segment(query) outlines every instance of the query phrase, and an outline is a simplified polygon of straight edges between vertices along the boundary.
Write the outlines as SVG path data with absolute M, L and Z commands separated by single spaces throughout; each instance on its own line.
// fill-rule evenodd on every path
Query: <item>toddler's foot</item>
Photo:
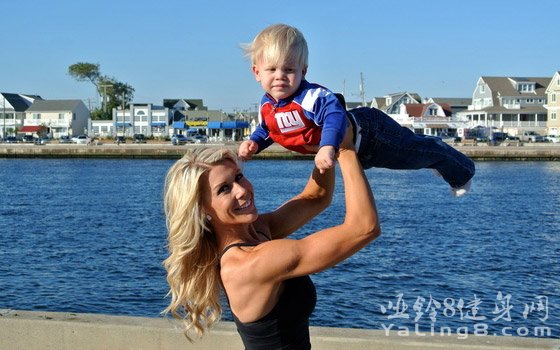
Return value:
M 456 197 L 460 197 L 464 195 L 470 190 L 472 182 L 472 177 L 466 184 L 460 187 L 450 189 L 451 191 L 452 196 Z M 434 174 L 435 175 L 439 177 L 443 177 L 442 176 L 436 169 L 432 169 L 432 170 Z
M 460 187 L 455 188 L 451 188 L 451 192 L 454 197 L 460 197 L 464 195 L 470 190 L 472 182 L 472 179 L 470 179 L 466 184 Z

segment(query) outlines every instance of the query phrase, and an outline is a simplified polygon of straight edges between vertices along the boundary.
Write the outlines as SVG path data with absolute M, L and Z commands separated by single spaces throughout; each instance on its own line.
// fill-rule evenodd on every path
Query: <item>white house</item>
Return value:
M 114 108 L 112 112 L 112 128 L 105 133 L 98 130 L 94 127 L 94 134 L 103 137 L 110 136 L 120 136 L 131 137 L 135 134 L 143 134 L 148 137 L 163 137 L 167 136 L 171 110 L 163 106 L 154 105 L 150 103 L 130 103 L 127 109 L 118 109 Z
M 76 135 L 87 133 L 88 121 L 90 118 L 90 112 L 82 100 L 35 100 L 25 113 L 24 125 L 20 131 L 23 133 L 33 133 L 41 127 L 47 127 L 49 135 L 54 138 L 60 138 L 60 136 L 78 136 Z
M 473 95 L 472 104 L 468 106 L 468 110 L 460 112 L 457 115 L 466 117 L 469 121 L 471 127 L 477 126 L 494 127 L 514 135 L 530 130 L 542 133 L 546 130 L 547 113 L 544 107 L 546 103 L 546 96 L 545 91 L 551 80 L 551 77 L 493 77 L 483 76 L 478 79 Z
M 547 120 L 547 127 L 548 131 L 547 134 L 552 135 L 560 135 L 560 71 L 557 71 L 553 76 L 546 90 L 547 98 L 547 104 L 544 106 L 547 110 L 548 115 Z
M 0 93 L 0 134 L 2 138 L 4 138 L 9 135 L 15 135 L 16 131 L 20 129 L 24 125 L 25 111 L 32 105 L 35 100 L 42 100 L 41 96 L 24 94 L 6 93 Z
M 372 100 L 371 107 L 381 110 L 387 114 L 400 114 L 401 105 L 408 104 L 421 103 L 421 97 L 416 93 L 400 92 L 386 95 L 382 97 L 377 97 Z

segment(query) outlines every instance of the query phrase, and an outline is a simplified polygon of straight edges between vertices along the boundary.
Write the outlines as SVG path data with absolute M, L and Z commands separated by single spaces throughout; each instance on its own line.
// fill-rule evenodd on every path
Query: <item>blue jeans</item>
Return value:
M 473 161 L 462 153 L 447 144 L 438 138 L 416 134 L 409 129 L 402 126 L 389 116 L 381 111 L 374 108 L 361 107 L 350 110 L 356 122 L 361 129 L 356 137 L 359 159 L 364 169 L 375 167 L 393 169 L 420 169 L 425 168 L 436 169 L 451 187 L 456 188 L 463 186 L 474 176 L 475 168 Z

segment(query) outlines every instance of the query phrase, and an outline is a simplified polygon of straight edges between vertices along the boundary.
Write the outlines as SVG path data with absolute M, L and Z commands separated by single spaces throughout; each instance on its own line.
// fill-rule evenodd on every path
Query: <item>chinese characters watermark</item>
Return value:
M 402 337 L 412 334 L 419 336 L 434 335 L 450 336 L 456 335 L 458 339 L 466 339 L 471 334 L 476 336 L 495 335 L 511 336 L 552 337 L 552 329 L 544 324 L 549 319 L 549 301 L 547 296 L 538 295 L 532 300 L 523 304 L 522 318 L 526 321 L 540 321 L 539 326 L 529 327 L 524 326 L 516 327 L 504 326 L 498 331 L 493 333 L 489 331 L 489 324 L 493 322 L 511 322 L 514 305 L 511 294 L 505 294 L 500 291 L 493 302 L 494 306 L 489 314 L 485 315 L 482 311 L 482 299 L 475 294 L 470 299 L 455 299 L 450 297 L 438 300 L 430 294 L 429 297 L 417 296 L 413 302 L 405 300 L 404 293 L 397 294 L 395 300 L 388 301 L 385 305 L 380 305 L 380 310 L 390 323 L 381 325 L 388 336 L 392 330 Z M 456 318 L 462 321 L 472 322 L 472 327 L 462 326 L 453 328 L 448 326 L 435 326 L 439 316 L 447 319 Z M 414 321 L 414 327 L 397 326 L 390 321 L 405 320 Z M 430 331 L 421 331 L 419 323 L 422 319 L 430 321 Z

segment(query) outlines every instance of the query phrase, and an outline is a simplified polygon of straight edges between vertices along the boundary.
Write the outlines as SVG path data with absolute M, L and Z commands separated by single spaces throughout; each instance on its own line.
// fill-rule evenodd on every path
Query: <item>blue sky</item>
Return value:
M 41 95 L 45 99 L 82 99 L 96 105 L 99 101 L 92 84 L 74 81 L 67 73 L 68 66 L 77 62 L 99 63 L 103 74 L 129 84 L 136 89 L 134 102 L 161 104 L 163 98 L 201 98 L 209 108 L 228 111 L 253 109 L 263 93 L 251 74 L 249 62 L 244 58 L 239 45 L 251 41 L 260 30 L 271 24 L 282 22 L 298 27 L 305 34 L 310 50 L 308 80 L 320 83 L 336 92 L 345 92 L 348 101 L 358 101 L 360 74 L 364 77 L 366 99 L 400 91 L 417 92 L 423 97 L 470 97 L 479 76 L 551 76 L 560 69 L 560 39 L 558 21 L 560 2 L 556 0 L 519 1 L 485 0 L 457 1 L 351 1 L 293 1 L 271 2 L 258 1 L 116 0 L 80 1 L 60 0 L 56 1 L 31 0 L 23 2 L 4 2 L 0 8 L 3 42 L 0 58 L 0 91 Z

